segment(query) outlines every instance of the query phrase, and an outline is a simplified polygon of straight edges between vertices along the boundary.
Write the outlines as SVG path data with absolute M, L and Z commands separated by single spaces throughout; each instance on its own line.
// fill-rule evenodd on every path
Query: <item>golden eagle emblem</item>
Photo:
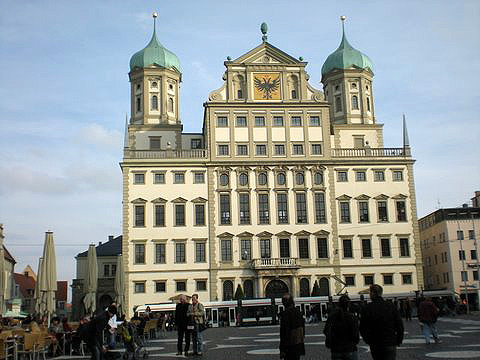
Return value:
M 280 85 L 280 78 L 278 77 L 274 79 L 270 77 L 263 77 L 260 79 L 256 77 L 254 77 L 254 83 L 257 90 L 262 93 L 263 98 L 269 100 L 267 99 L 272 99 L 272 94 L 278 90 Z

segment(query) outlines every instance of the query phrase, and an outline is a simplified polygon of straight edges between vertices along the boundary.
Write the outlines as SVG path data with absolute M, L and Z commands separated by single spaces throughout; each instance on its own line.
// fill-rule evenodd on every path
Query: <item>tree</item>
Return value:
M 320 296 L 320 291 L 318 283 L 318 281 L 316 280 L 313 287 L 312 291 L 311 296 Z
M 240 284 L 239 283 L 235 292 L 234 298 L 235 300 L 239 300 L 244 298 L 244 294 L 242 288 Z

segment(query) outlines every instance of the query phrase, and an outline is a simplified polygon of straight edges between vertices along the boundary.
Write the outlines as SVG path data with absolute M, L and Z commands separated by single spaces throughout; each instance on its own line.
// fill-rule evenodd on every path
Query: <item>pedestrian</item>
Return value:
M 115 314 L 109 319 L 108 323 L 109 327 L 107 335 L 108 343 L 108 348 L 111 350 L 115 349 L 116 345 L 116 340 L 117 320 L 117 315 Z M 112 305 L 116 306 L 116 303 L 112 303 Z
M 304 343 L 305 331 L 305 321 L 300 311 L 294 306 L 294 300 L 291 295 L 287 293 L 282 298 L 282 303 L 285 309 L 282 313 L 280 321 L 280 358 L 287 360 L 299 360 L 301 355 L 305 355 L 305 347 Z
M 192 332 L 193 355 L 198 356 L 203 356 L 203 332 L 205 329 L 205 313 L 204 306 L 198 300 L 198 294 L 192 294 L 192 303 L 189 307 L 187 315 L 192 317 L 192 321 L 194 328 Z
M 93 318 L 88 324 L 88 330 L 86 342 L 91 354 L 91 360 L 101 360 L 106 350 L 103 344 L 103 331 L 108 325 L 110 318 L 117 313 L 117 309 L 115 305 L 110 305 L 107 310 L 102 312 Z
M 370 286 L 370 296 L 371 302 L 366 305 L 362 312 L 360 323 L 360 333 L 363 339 L 370 347 L 371 355 L 374 360 L 394 360 L 396 357 L 396 347 L 403 342 L 404 329 L 402 321 L 398 311 L 393 303 L 382 298 L 383 290 L 380 285 L 375 284 Z
M 346 295 L 342 295 L 339 300 L 339 305 L 337 310 L 333 312 L 327 320 L 324 329 L 326 347 L 331 350 L 331 360 L 357 360 L 357 345 L 359 341 L 359 329 L 358 320 L 355 315 L 350 312 L 350 298 Z
M 180 302 L 176 305 L 175 316 L 175 321 L 177 328 L 178 335 L 177 342 L 177 355 L 182 355 L 182 351 L 183 339 L 185 337 L 184 355 L 187 356 L 189 351 L 190 343 L 190 333 L 188 329 L 187 330 L 188 322 L 187 312 L 188 310 L 189 304 L 185 295 L 181 294 L 179 298 Z
M 437 320 L 438 314 L 439 313 L 438 309 L 432 301 L 430 297 L 428 297 L 420 303 L 418 311 L 418 317 L 423 334 L 425 338 L 426 344 L 430 344 L 430 336 L 431 334 L 436 344 L 437 343 L 442 343 L 438 336 L 437 330 L 435 325 Z
M 412 309 L 410 301 L 411 300 L 407 297 L 406 301 L 405 299 L 405 304 L 404 308 L 405 316 L 406 321 L 411 321 L 412 319 Z

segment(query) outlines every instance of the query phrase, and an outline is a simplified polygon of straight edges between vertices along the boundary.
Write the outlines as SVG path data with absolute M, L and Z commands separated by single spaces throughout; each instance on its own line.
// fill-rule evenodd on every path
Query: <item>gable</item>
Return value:
M 306 64 L 298 60 L 281 50 L 275 47 L 267 42 L 264 42 L 255 48 L 231 62 L 233 64 L 241 64 L 245 63 L 254 64 L 260 63 L 265 64 L 300 64 L 304 65 Z

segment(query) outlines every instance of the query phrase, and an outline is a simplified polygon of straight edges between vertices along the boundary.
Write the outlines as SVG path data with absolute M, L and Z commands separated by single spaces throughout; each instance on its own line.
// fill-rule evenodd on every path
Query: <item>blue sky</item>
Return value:
M 122 155 L 122 141 L 125 115 L 129 110 L 128 64 L 130 57 L 148 43 L 152 30 L 152 10 L 158 11 L 157 32 L 160 42 L 179 57 L 182 65 L 181 116 L 186 132 L 200 132 L 203 113 L 202 105 L 210 92 L 221 85 L 226 56 L 236 58 L 261 43 L 260 23 L 267 21 L 269 28 L 269 42 L 295 57 L 304 56 L 313 87 L 320 88 L 320 69 L 327 56 L 337 48 L 341 36 L 340 15 L 347 15 L 346 32 L 351 44 L 369 56 L 374 64 L 374 87 L 377 122 L 384 123 L 385 147 L 401 146 L 401 115 L 406 113 L 411 145 L 417 162 L 415 167 L 418 215 L 423 216 L 439 207 L 456 207 L 471 198 L 474 190 L 480 190 L 480 124 L 479 117 L 480 1 L 341 1 L 272 1 L 244 1 L 241 6 L 232 1 L 0 1 L 0 222 L 4 223 L 7 246 L 18 262 L 16 270 L 20 272 L 27 263 L 36 269 L 46 230 L 54 231 L 58 261 L 58 279 L 72 279 L 75 272 L 74 257 L 92 242 L 106 241 L 109 234 L 121 234 L 121 172 L 118 165 Z

